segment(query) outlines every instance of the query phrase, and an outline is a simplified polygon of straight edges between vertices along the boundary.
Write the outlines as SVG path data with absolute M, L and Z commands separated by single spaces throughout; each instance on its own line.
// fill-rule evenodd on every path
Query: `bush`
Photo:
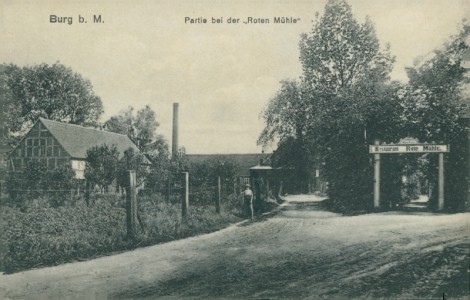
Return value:
M 39 266 L 53 265 L 69 261 L 111 252 L 122 249 L 128 246 L 125 240 L 126 229 L 125 224 L 125 210 L 111 205 L 105 202 L 100 202 L 92 207 L 88 207 L 83 204 L 74 207 L 42 208 L 23 213 L 19 209 L 11 208 L 4 215 L 7 226 L 5 235 L 7 247 L 4 262 L 4 271 L 12 272 Z
M 8 198 L 2 199 L 2 203 L 12 206 L 21 207 L 32 207 L 39 203 L 39 207 L 56 207 L 68 204 L 73 200 L 73 195 L 83 183 L 75 178 L 75 172 L 69 164 L 61 165 L 52 170 L 48 171 L 45 164 L 37 160 L 33 160 L 28 162 L 24 169 L 19 172 L 10 172 L 6 180 L 6 190 L 8 194 Z
M 0 206 L 2 217 L 0 221 L 0 269 L 9 273 L 41 266 L 57 265 L 65 262 L 93 257 L 133 248 L 139 246 L 150 245 L 219 230 L 233 223 L 240 221 L 241 205 L 240 199 L 235 195 L 230 195 L 222 200 L 221 213 L 216 215 L 214 205 L 195 205 L 190 203 L 186 218 L 181 217 L 181 203 L 164 202 L 162 195 L 146 196 L 139 196 L 139 213 L 145 229 L 135 240 L 126 240 L 126 223 L 125 196 L 109 195 L 96 195 L 93 200 L 93 205 L 87 206 L 82 199 L 69 206 L 51 207 L 28 206 L 20 208 L 16 207 Z
M 140 244 L 148 245 L 182 238 L 215 231 L 225 227 L 229 224 L 239 221 L 240 218 L 232 214 L 231 210 L 223 210 L 221 214 L 216 214 L 215 209 L 213 205 L 190 205 L 188 209 L 186 218 L 182 218 L 180 204 L 166 203 L 161 198 L 154 196 L 150 197 L 141 197 L 139 200 L 139 212 L 143 221 L 145 229 L 145 233 L 140 236 Z

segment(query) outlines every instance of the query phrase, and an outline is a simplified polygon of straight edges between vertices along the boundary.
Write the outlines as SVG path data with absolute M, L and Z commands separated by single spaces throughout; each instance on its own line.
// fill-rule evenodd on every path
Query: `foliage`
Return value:
M 458 122 L 464 111 L 464 98 L 462 92 L 466 84 L 470 84 L 470 79 L 465 77 L 465 71 L 462 65 L 462 53 L 470 48 L 466 41 L 470 34 L 470 26 L 469 22 L 464 22 L 459 34 L 451 37 L 450 41 L 442 48 L 435 50 L 432 57 L 419 63 L 414 67 L 407 69 L 409 80 L 409 86 L 400 92 L 404 120 L 408 124 L 413 135 L 424 141 L 445 141 L 462 130 L 462 125 Z
M 148 172 L 148 164 L 146 159 L 144 155 L 140 153 L 136 153 L 133 148 L 128 148 L 130 149 L 125 150 L 121 159 L 119 160 L 117 168 L 117 183 L 120 187 L 125 188 L 129 186 L 129 170 L 136 170 L 137 185 L 138 187 L 142 185 L 145 179 Z
M 277 139 L 283 140 L 291 137 L 295 137 L 301 139 L 305 136 L 308 124 L 308 122 L 313 118 L 311 108 L 308 103 L 308 96 L 304 86 L 302 87 L 298 82 L 290 80 L 281 81 L 281 88 L 271 100 L 265 110 L 263 111 L 262 116 L 267 125 L 259 137 L 258 144 L 266 145 Z
M 6 240 L 2 241 L 7 247 L 4 263 L 5 271 L 13 272 L 34 267 L 53 265 L 73 260 L 85 258 L 118 250 L 128 247 L 124 240 L 125 234 L 125 209 L 111 206 L 105 202 L 101 202 L 91 208 L 81 204 L 74 207 L 41 208 L 21 213 L 18 209 L 9 209 L 4 215 L 6 223 Z
M 3 271 L 12 272 L 38 267 L 54 265 L 69 261 L 78 260 L 109 254 L 139 246 L 144 246 L 178 239 L 218 230 L 240 220 L 235 214 L 239 214 L 237 197 L 230 198 L 221 214 L 215 214 L 212 206 L 200 206 L 190 205 L 186 219 L 181 218 L 181 205 L 168 203 L 158 196 L 139 197 L 139 213 L 143 221 L 146 230 L 140 234 L 138 240 L 134 241 L 126 240 L 126 231 L 124 201 L 122 197 L 114 195 L 96 195 L 95 204 L 91 206 L 85 205 L 83 201 L 76 202 L 73 206 L 54 208 L 30 208 L 22 211 L 18 209 L 4 206 L 0 207 L 2 215 L 1 224 L 5 231 L 0 237 L 0 243 L 5 249 L 0 248 L 0 258 L 3 264 Z
M 324 15 L 317 18 L 310 33 L 302 35 L 300 43 L 300 59 L 303 69 L 302 83 L 298 84 L 291 82 L 283 82 L 281 90 L 271 101 L 264 115 L 267 125 L 261 136 L 260 141 L 272 139 L 272 132 L 280 136 L 277 152 L 274 157 L 278 162 L 283 162 L 288 166 L 294 166 L 299 178 L 308 176 L 306 171 L 314 166 L 322 167 L 321 174 L 329 184 L 329 196 L 335 201 L 347 207 L 360 207 L 370 202 L 372 189 L 370 184 L 372 176 L 367 146 L 376 134 L 389 139 L 386 134 L 394 132 L 395 127 L 393 121 L 398 107 L 392 95 L 397 87 L 388 85 L 389 75 L 394 59 L 389 53 L 388 46 L 381 50 L 372 22 L 368 18 L 362 25 L 355 19 L 349 5 L 343 0 L 331 0 L 326 3 Z
M 331 0 L 326 3 L 324 15 L 320 18 L 317 16 L 310 34 L 303 34 L 300 43 L 300 59 L 303 69 L 303 79 L 313 88 L 320 92 L 335 95 L 346 88 L 350 88 L 355 84 L 373 78 L 379 78 L 386 79 L 391 69 L 393 60 L 390 56 L 387 49 L 381 51 L 373 24 L 368 17 L 364 24 L 360 24 L 353 16 L 350 5 L 345 0 Z
M 421 59 L 414 67 L 408 68 L 409 84 L 406 88 L 400 91 L 403 121 L 407 126 L 407 130 L 422 141 L 432 141 L 450 144 L 451 151 L 447 156 L 445 175 L 445 196 L 447 208 L 454 210 L 461 210 L 465 208 L 465 200 L 468 206 L 468 187 L 470 179 L 468 171 L 470 167 L 469 157 L 470 151 L 468 144 L 468 137 L 469 123 L 460 118 L 465 111 L 464 101 L 465 97 L 463 93 L 465 86 L 470 84 L 470 80 L 464 76 L 465 71 L 462 65 L 462 54 L 470 48 L 467 42 L 470 32 L 470 25 L 468 21 L 464 21 L 459 33 L 451 37 L 448 43 L 439 49 L 435 50 L 432 56 L 426 60 Z M 437 156 L 430 157 L 429 169 L 424 177 L 435 186 L 437 182 Z M 435 207 L 437 196 L 434 192 L 431 199 Z M 437 188 L 432 190 L 437 192 Z
M 51 206 L 56 207 L 64 204 L 65 200 L 72 190 L 77 187 L 78 183 L 75 177 L 75 172 L 69 164 L 62 165 L 48 171 L 44 163 L 37 160 L 30 160 L 21 172 L 11 172 L 7 178 L 6 183 L 6 189 L 9 196 L 6 200 L 9 200 L 9 204 L 14 206 L 23 207 L 30 205 L 26 202 L 43 198 L 40 202 L 47 207 Z
M 170 159 L 169 152 L 165 151 L 160 152 L 148 155 L 153 164 L 149 166 L 145 181 L 145 186 L 154 192 L 168 192 L 168 185 L 180 185 L 181 179 L 181 172 L 188 170 L 189 163 L 185 153 L 184 147 L 174 155 Z
M 108 131 L 128 135 L 130 139 L 134 142 L 143 153 L 147 154 L 168 153 L 168 145 L 162 135 L 157 134 L 157 129 L 159 124 L 156 120 L 155 112 L 148 106 L 146 106 L 134 115 L 134 108 L 130 106 L 125 110 L 121 111 L 118 115 L 112 117 L 104 123 Z
M 93 185 L 98 185 L 102 190 L 107 188 L 116 178 L 117 174 L 117 170 L 119 158 L 119 153 L 115 145 L 109 146 L 105 144 L 99 146 L 95 146 L 87 150 L 86 155 L 86 164 L 85 168 L 84 175 L 87 181 Z
M 217 178 L 218 176 L 225 177 L 231 179 L 235 179 L 237 172 L 238 174 L 239 167 L 237 163 L 233 160 L 221 157 L 215 157 L 215 158 L 196 163 L 191 163 L 189 167 L 191 172 L 191 176 L 194 180 L 198 181 L 203 180 L 207 178 Z
M 39 65 L 21 67 L 11 64 L 6 66 L 6 72 L 7 102 L 6 109 L 8 113 L 7 123 L 10 130 L 20 134 L 31 128 L 35 121 L 40 117 L 62 122 L 83 125 L 94 124 L 103 112 L 101 99 L 94 94 L 91 82 L 69 68 L 59 63 L 50 65 L 44 63 Z
M 220 177 L 221 185 L 226 190 L 225 194 L 230 194 L 234 192 L 230 188 L 235 183 L 239 168 L 238 164 L 235 161 L 221 157 L 215 157 L 217 158 L 210 159 L 200 162 L 194 162 L 189 165 L 190 177 L 189 179 L 190 183 L 191 201 L 195 203 L 209 205 L 213 204 L 217 196 L 218 181 L 218 177 Z
M 190 205 L 185 219 L 181 218 L 181 209 L 180 204 L 172 204 L 164 202 L 154 196 L 148 197 L 141 197 L 139 210 L 146 228 L 146 232 L 141 235 L 141 245 L 148 245 L 164 241 L 168 241 L 214 231 L 224 228 L 229 224 L 240 220 L 238 217 L 232 214 L 231 206 L 227 204 L 227 209 L 223 210 L 221 214 L 215 214 L 212 206 L 198 205 Z
M 261 134 L 257 143 L 266 146 L 275 140 L 278 140 L 278 146 L 273 156 L 272 164 L 276 167 L 293 168 L 295 171 L 296 182 L 298 183 L 296 188 L 305 191 L 309 177 L 309 170 L 313 168 L 315 157 L 311 148 L 307 147 L 306 142 L 309 127 L 315 115 L 312 105 L 310 105 L 309 95 L 305 84 L 299 84 L 297 81 L 285 80 L 281 82 L 281 88 L 271 100 L 265 110 L 263 111 L 262 116 L 266 123 L 266 127 Z
M 388 77 L 395 59 L 390 55 L 388 46 L 381 48 L 370 18 L 361 24 L 353 16 L 350 5 L 345 0 L 328 0 L 321 18 L 318 14 L 310 33 L 302 35 L 300 43 L 300 60 L 303 70 L 300 83 L 291 80 L 281 81 L 281 88 L 271 100 L 262 115 L 266 125 L 257 142 L 265 145 L 273 141 L 279 142 L 272 158 L 273 165 L 294 170 L 297 183 L 308 176 L 307 170 L 320 167 L 322 176 L 328 183 L 328 194 L 334 204 L 345 209 L 359 209 L 370 208 L 372 201 L 373 168 L 367 147 L 377 139 L 386 142 L 398 142 L 401 137 L 412 136 L 423 142 L 439 142 L 451 144 L 446 170 L 446 195 L 448 207 L 460 207 L 468 197 L 468 185 L 469 151 L 467 142 L 468 124 L 460 119 L 464 111 L 462 91 L 469 80 L 465 78 L 462 66 L 462 53 L 470 47 L 466 42 L 470 32 L 470 25 L 465 20 L 460 31 L 443 48 L 436 50 L 433 56 L 408 69 L 409 84 L 391 83 Z M 382 187 L 385 202 L 391 207 L 417 196 L 419 186 L 437 185 L 437 156 L 405 157 L 387 157 L 383 159 L 383 181 L 388 183 Z M 405 182 L 400 181 L 403 175 L 415 179 Z
M 42 180 L 46 177 L 47 171 L 47 167 L 43 162 L 36 160 L 32 160 L 28 162 L 27 163 L 22 173 L 23 177 L 25 180 L 38 181 Z
M 288 178 L 284 178 L 283 182 L 288 184 L 288 190 L 295 192 L 307 192 L 308 182 L 311 175 L 311 170 L 315 170 L 315 158 L 312 154 L 311 148 L 302 140 L 297 139 L 294 137 L 288 137 L 279 141 L 277 148 L 272 154 L 271 161 L 272 166 L 276 168 L 283 168 L 286 172 L 290 172 Z

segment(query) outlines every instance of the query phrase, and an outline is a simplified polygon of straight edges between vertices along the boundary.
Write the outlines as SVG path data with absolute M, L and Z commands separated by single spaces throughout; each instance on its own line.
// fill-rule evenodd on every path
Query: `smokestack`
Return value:
M 5 139 L 8 138 L 8 130 L 5 130 L 5 119 L 4 108 L 6 100 L 6 91 L 4 90 L 4 86 L 6 82 L 6 75 L 5 73 L 6 69 L 5 65 L 0 65 L 0 141 L 1 145 L 6 143 Z
M 172 157 L 174 157 L 177 155 L 178 151 L 178 115 L 179 103 L 173 103 L 173 121 L 172 140 Z
M 4 179 L 4 171 L 7 166 L 6 157 L 7 159 L 7 153 L 11 151 L 11 147 L 8 145 L 7 140 L 9 137 L 9 130 L 5 127 L 6 119 L 5 111 L 6 101 L 6 92 L 5 85 L 7 77 L 5 71 L 6 73 L 6 67 L 4 64 L 0 64 L 0 174 L 0 179 Z

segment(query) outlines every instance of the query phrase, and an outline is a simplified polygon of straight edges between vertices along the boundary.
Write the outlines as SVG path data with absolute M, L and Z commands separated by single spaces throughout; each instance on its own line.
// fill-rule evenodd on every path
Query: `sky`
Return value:
M 0 63 L 12 63 L 22 66 L 44 63 L 51 64 L 59 61 L 92 82 L 95 93 L 102 99 L 104 107 L 103 121 L 132 105 L 137 110 L 148 104 L 155 112 L 160 125 L 158 130 L 171 144 L 172 103 L 179 102 L 179 145 L 185 147 L 187 153 L 259 153 L 263 150 L 255 143 L 264 126 L 261 113 L 280 86 L 282 79 L 297 79 L 301 74 L 298 45 L 300 34 L 310 32 L 316 12 L 323 13 L 326 0 L 165 1 L 161 0 L 136 1 L 128 0 L 100 1 L 21 1 L 0 0 Z M 362 23 L 368 15 L 373 22 L 381 45 L 390 44 L 391 52 L 396 58 L 392 79 L 406 81 L 405 66 L 411 66 L 417 57 L 428 55 L 457 32 L 462 19 L 470 17 L 470 0 L 349 0 L 355 17 Z M 274 17 L 287 17 L 296 23 L 274 24 Z M 243 23 L 249 19 L 269 19 L 270 23 Z M 101 16 L 101 22 L 93 22 L 93 15 Z M 228 23 L 229 18 L 239 19 L 239 23 Z M 213 23 L 213 19 L 223 18 L 222 23 Z M 79 15 L 87 22 L 79 23 Z M 60 18 L 66 22 L 54 22 Z

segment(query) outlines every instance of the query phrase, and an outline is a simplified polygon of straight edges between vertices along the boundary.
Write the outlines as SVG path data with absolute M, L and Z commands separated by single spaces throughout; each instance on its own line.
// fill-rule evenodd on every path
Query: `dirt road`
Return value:
M 468 277 L 469 214 L 442 215 L 438 214 L 397 212 L 370 214 L 359 216 L 342 216 L 322 210 L 319 206 L 318 198 L 310 196 L 289 197 L 277 214 L 256 221 L 236 225 L 218 232 L 88 261 L 0 276 L 0 299 L 100 299 L 104 298 L 171 299 L 258 299 L 262 298 L 291 299 L 305 298 L 312 299 L 389 298 L 415 299 L 427 298 L 460 297 L 468 295 L 469 284 Z

